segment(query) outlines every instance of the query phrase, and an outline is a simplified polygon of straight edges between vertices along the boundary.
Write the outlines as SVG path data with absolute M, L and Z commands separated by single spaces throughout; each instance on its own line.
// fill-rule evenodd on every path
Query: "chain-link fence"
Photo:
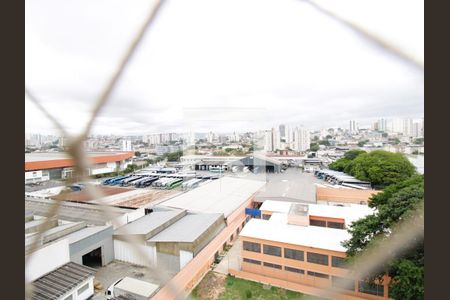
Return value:
M 68 153 L 75 162 L 75 167 L 73 176 L 67 180 L 67 185 L 81 181 L 88 181 L 89 179 L 84 170 L 89 167 L 90 162 L 83 148 L 83 143 L 88 136 L 98 115 L 108 102 L 124 71 L 130 63 L 145 34 L 152 25 L 162 6 L 165 1 L 156 1 L 126 51 L 98 98 L 93 104 L 91 116 L 81 134 L 74 136 L 70 135 L 57 119 L 50 114 L 29 88 L 24 89 L 28 99 L 42 111 L 45 115 L 55 126 L 63 137 L 68 140 Z M 355 277 L 364 278 L 376 271 L 388 261 L 397 257 L 423 239 L 423 203 L 407 219 L 403 220 L 394 228 L 389 236 L 372 244 L 373 246 L 355 259 L 350 267 L 350 271 Z M 382 49 L 423 72 L 423 66 L 421 62 L 383 39 L 368 31 L 362 26 L 345 19 L 326 9 L 313 0 L 304 0 L 320 12 L 361 35 L 368 41 L 377 45 Z M 146 267 L 157 276 L 161 278 L 161 282 L 167 282 L 166 288 L 171 292 L 171 298 L 186 298 L 185 287 L 173 285 L 170 274 L 160 265 L 157 269 L 149 259 L 148 255 L 136 242 L 131 236 L 124 236 L 126 241 L 136 245 L 132 250 L 146 262 Z M 40 244 L 44 232 L 52 226 L 53 216 L 57 216 L 62 201 L 56 200 L 51 206 L 47 214 L 49 216 L 40 228 L 39 232 L 35 236 L 29 252 L 32 253 Z M 103 199 L 102 191 L 93 186 L 87 185 L 87 190 L 92 199 Z M 111 206 L 100 204 L 107 220 L 115 220 Z M 325 287 L 320 295 L 326 298 L 335 298 L 335 290 Z M 26 295 L 29 300 L 33 291 L 30 283 L 26 282 Z M 196 119 L 188 116 L 186 126 L 190 127 Z M 241 260 L 227 262 L 240 268 Z M 196 113 L 206 115 L 212 112 L 197 109 Z M 185 113 L 192 115 L 196 112 L 190 111 Z M 33 254 L 27 257 L 27 261 Z

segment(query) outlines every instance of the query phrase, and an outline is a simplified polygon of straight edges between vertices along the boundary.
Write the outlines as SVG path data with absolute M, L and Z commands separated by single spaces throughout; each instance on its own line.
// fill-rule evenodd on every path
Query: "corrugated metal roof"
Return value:
M 71 262 L 70 262 L 32 282 L 33 290 L 32 300 L 44 300 L 57 299 L 70 291 L 86 280 L 88 278 L 92 276 L 96 273 L 95 269 Z

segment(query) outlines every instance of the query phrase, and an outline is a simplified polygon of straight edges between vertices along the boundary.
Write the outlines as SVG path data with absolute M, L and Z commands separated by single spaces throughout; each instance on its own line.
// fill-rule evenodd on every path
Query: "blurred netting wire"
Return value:
M 37 99 L 31 90 L 25 87 L 25 92 L 29 100 L 35 104 L 54 125 L 68 142 L 68 153 L 75 162 L 74 175 L 66 181 L 68 186 L 76 182 L 89 180 L 85 171 L 89 166 L 89 161 L 84 150 L 84 142 L 89 134 L 97 116 L 110 98 L 128 64 L 132 61 L 133 56 L 146 33 L 152 25 L 162 6 L 166 1 L 156 0 L 147 17 L 142 24 L 110 78 L 99 97 L 94 103 L 91 116 L 82 133 L 76 136 L 69 135 L 63 126 L 41 105 L 41 101 Z M 399 256 L 422 241 L 424 237 L 424 202 L 422 201 L 406 218 L 402 220 L 393 228 L 389 234 L 375 240 L 368 249 L 354 259 L 349 267 L 349 273 L 356 278 L 366 278 L 380 271 L 380 267 Z M 368 42 L 380 48 L 387 53 L 412 66 L 420 72 L 424 69 L 423 63 L 418 59 L 396 47 L 381 37 L 367 30 L 361 25 L 348 20 L 325 8 L 313 0 L 301 0 L 309 4 L 322 14 L 355 32 Z M 172 294 L 172 299 L 184 299 L 188 297 L 188 291 L 183 288 L 170 283 L 170 276 L 164 267 L 155 268 L 142 248 L 137 245 L 135 240 L 127 236 L 127 241 L 134 245 L 132 252 L 146 260 L 146 266 L 149 270 L 160 278 L 162 282 L 167 282 L 166 287 Z M 30 253 L 26 258 L 25 265 L 33 254 L 33 250 L 39 247 L 39 242 L 43 237 L 43 233 L 51 227 L 52 216 L 57 216 L 62 200 L 56 200 L 49 210 L 45 221 L 32 242 Z M 87 185 L 87 191 L 93 199 L 102 199 L 103 195 L 101 190 L 91 185 Z M 330 287 L 324 289 L 317 296 L 332 299 L 337 298 L 337 291 Z M 114 220 L 110 205 L 102 205 L 102 211 L 109 220 Z M 29 282 L 25 282 L 26 299 L 31 299 L 33 292 L 33 286 Z

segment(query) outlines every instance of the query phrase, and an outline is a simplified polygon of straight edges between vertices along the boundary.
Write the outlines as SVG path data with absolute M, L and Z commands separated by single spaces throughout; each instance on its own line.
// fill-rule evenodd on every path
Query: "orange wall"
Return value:
M 217 252 L 221 252 L 224 243 L 229 243 L 231 235 L 233 235 L 233 240 L 236 240 L 236 231 L 238 228 L 242 229 L 242 223 L 246 220 L 245 209 L 246 208 L 251 206 L 254 195 L 244 203 L 232 214 L 228 217 L 227 222 L 228 226 L 220 232 L 218 236 L 214 239 L 178 273 L 151 299 L 154 300 L 166 300 L 183 298 L 199 281 L 209 270 L 214 261 L 216 251 Z
M 247 241 L 261 244 L 261 253 L 256 253 L 251 251 L 247 251 L 242 248 L 242 257 L 253 259 L 263 262 L 267 262 L 284 266 L 288 266 L 300 269 L 305 270 L 305 274 L 299 274 L 272 268 L 261 265 L 261 266 L 249 263 L 242 262 L 240 271 L 258 274 L 271 278 L 284 280 L 318 288 L 324 288 L 331 287 L 331 277 L 327 279 L 307 275 L 307 271 L 312 271 L 334 276 L 349 278 L 348 270 L 342 268 L 332 267 L 332 256 L 346 258 L 345 252 L 341 252 L 329 250 L 270 241 L 245 237 L 241 236 L 241 241 Z M 304 261 L 295 260 L 284 258 L 282 253 L 281 257 L 263 254 L 263 244 L 304 251 Z M 328 266 L 307 262 L 307 252 L 311 252 L 328 255 Z M 387 299 L 387 289 L 388 279 L 384 284 L 384 291 L 385 297 L 378 297 L 368 294 L 348 291 L 351 295 L 363 297 L 367 299 Z M 358 288 L 355 282 L 355 291 Z
M 340 189 L 321 187 L 316 186 L 316 201 L 323 201 L 338 202 L 349 203 L 360 204 L 361 201 L 368 203 L 371 196 L 380 192 L 381 191 L 369 190 L 345 189 L 344 188 Z

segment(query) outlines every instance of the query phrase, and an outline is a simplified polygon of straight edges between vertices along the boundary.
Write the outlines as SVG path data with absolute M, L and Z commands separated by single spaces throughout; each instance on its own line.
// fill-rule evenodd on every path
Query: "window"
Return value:
M 304 274 L 305 272 L 304 270 L 300 269 L 287 266 L 286 266 L 283 268 L 287 271 L 301 274 Z
M 261 265 L 261 262 L 260 261 L 246 258 L 243 258 L 243 260 L 244 262 L 254 264 Z
M 332 286 L 335 288 L 344 289 L 354 291 L 355 289 L 355 281 L 351 279 L 334 276 L 332 276 Z
M 382 285 L 377 284 L 373 283 L 369 283 L 364 281 L 360 281 L 359 284 L 359 292 L 363 293 L 370 294 L 378 296 L 384 296 L 384 286 Z
M 274 264 L 265 262 L 262 264 L 266 267 L 274 268 L 276 269 L 280 269 L 281 271 L 281 265 Z
M 326 255 L 310 252 L 308 252 L 307 255 L 307 260 L 309 263 L 313 263 L 323 265 L 328 265 L 328 256 Z
M 327 227 L 326 226 L 326 221 L 317 220 L 311 219 L 310 221 L 310 225 L 313 226 Z
M 284 257 L 287 258 L 302 261 L 304 261 L 304 253 L 303 251 L 286 248 L 284 248 Z
M 268 245 L 263 245 L 263 253 L 269 255 L 281 257 L 281 248 L 279 247 Z
M 334 267 L 343 268 L 347 268 L 345 258 L 340 257 L 332 256 L 332 266 Z
M 329 275 L 321 273 L 310 271 L 307 272 L 308 275 L 320 278 L 323 278 L 328 279 L 329 277 Z
M 271 216 L 270 214 L 262 214 L 262 218 L 265 220 L 269 220 Z
M 340 229 L 344 229 L 344 223 L 337 222 L 333 222 L 329 221 L 328 223 L 327 221 L 327 227 L 332 228 Z
M 243 249 L 247 251 L 257 252 L 260 253 L 261 251 L 261 245 L 259 243 L 255 243 L 246 241 L 243 241 Z
M 89 288 L 89 283 L 86 284 L 77 290 L 77 294 L 79 295 L 81 294 Z

